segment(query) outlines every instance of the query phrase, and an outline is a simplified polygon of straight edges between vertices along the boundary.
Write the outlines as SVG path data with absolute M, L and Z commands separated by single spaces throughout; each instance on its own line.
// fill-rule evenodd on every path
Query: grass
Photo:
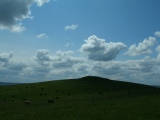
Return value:
M 69 80 L 53 81 L 38 83 L 27 84 L 8 86 L 4 86 L 0 87 L 0 119 L 3 120 L 53 120 L 51 119 L 60 120 L 113 120 L 160 120 L 160 88 L 153 89 L 155 87 L 125 82 L 115 81 L 109 80 L 96 77 L 84 77 L 84 78 L 73 80 Z M 30 105 L 25 104 L 23 99 L 27 99 L 31 102 Z M 54 103 L 48 103 L 48 99 L 54 99 Z

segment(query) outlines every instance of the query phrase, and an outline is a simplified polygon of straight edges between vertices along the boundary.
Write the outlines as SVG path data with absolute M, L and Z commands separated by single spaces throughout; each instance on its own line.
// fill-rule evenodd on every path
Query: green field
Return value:
M 16 85 L 8 86 L 0 86 L 0 120 L 160 120 L 160 89 L 149 86 L 132 83 L 116 81 L 109 80 L 96 77 L 85 77 L 80 79 L 66 80 L 53 81 L 37 83 Z M 53 99 L 55 103 L 48 103 L 48 99 Z M 30 105 L 25 103 L 25 99 L 30 101 Z

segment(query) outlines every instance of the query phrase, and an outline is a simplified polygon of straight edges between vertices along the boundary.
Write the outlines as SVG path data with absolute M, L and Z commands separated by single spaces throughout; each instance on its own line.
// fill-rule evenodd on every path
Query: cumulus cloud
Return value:
M 154 34 L 155 36 L 160 37 L 160 31 L 156 31 Z
M 24 25 L 23 27 L 21 21 L 28 18 L 32 18 L 31 13 L 30 6 L 35 3 L 37 3 L 38 6 L 42 6 L 45 3 L 50 1 L 48 0 L 0 0 L 0 29 L 8 29 L 13 32 L 21 32 L 26 29 L 25 28 Z
M 77 75 L 79 75 L 75 69 L 78 68 L 75 66 L 79 66 L 85 61 L 81 58 L 77 57 L 72 57 L 71 55 L 75 52 L 71 51 L 60 51 L 60 50 L 56 52 L 57 53 L 53 55 L 49 55 L 49 50 L 41 49 L 42 50 L 38 50 L 36 56 L 35 55 L 35 59 L 37 62 L 39 67 L 36 66 L 31 70 L 37 72 L 34 74 L 40 74 L 40 77 L 42 73 L 43 75 L 41 79 L 44 77 L 44 79 L 53 79 L 53 75 L 55 79 L 73 78 L 77 77 Z M 77 73 L 77 74 L 76 76 L 75 73 Z M 32 76 L 32 71 L 31 74 Z
M 88 57 L 90 60 L 105 61 L 113 60 L 115 57 L 116 59 L 116 57 L 122 49 L 126 48 L 126 45 L 120 42 L 115 43 L 111 42 L 110 43 L 106 43 L 104 39 L 101 39 L 94 35 L 90 36 L 87 40 L 84 40 L 86 43 L 81 46 L 80 50 L 88 55 Z
M 63 29 L 68 30 L 73 30 L 77 29 L 78 25 L 76 24 L 72 24 L 74 25 L 69 25 L 65 26 L 65 28 Z
M 150 49 L 156 42 L 156 38 L 154 37 L 149 37 L 148 39 L 144 39 L 143 42 L 140 42 L 137 47 L 136 44 L 131 45 L 129 48 L 129 50 L 124 54 L 131 56 L 137 56 L 143 54 L 147 54 L 152 53 L 152 50 Z
M 9 60 L 13 57 L 13 53 L 1 53 L 0 56 L 0 62 L 5 62 L 3 63 L 9 62 Z
M 64 52 L 60 51 L 57 51 L 54 61 L 52 66 L 55 67 L 60 68 L 71 67 L 75 64 L 77 63 L 81 63 L 82 61 L 83 60 L 77 57 L 72 57 L 71 54 L 75 52 L 71 51 Z
M 42 34 L 37 35 L 37 38 L 47 38 L 48 36 L 44 33 L 40 33 Z
M 49 56 L 49 50 L 45 49 L 40 49 L 42 50 L 38 50 L 36 54 L 35 58 L 38 63 L 43 66 L 47 66 L 51 63 L 48 62 L 52 60 L 51 56 Z
M 81 59 L 76 57 L 72 57 L 71 54 L 74 52 L 72 51 L 63 52 L 61 51 L 57 51 L 56 54 L 51 56 L 50 54 L 49 56 L 49 50 L 43 49 L 39 50 L 38 49 L 36 56 L 35 55 L 35 60 L 41 65 L 45 67 L 49 67 L 50 65 L 50 67 L 61 68 L 71 67 L 75 64 L 81 62 Z

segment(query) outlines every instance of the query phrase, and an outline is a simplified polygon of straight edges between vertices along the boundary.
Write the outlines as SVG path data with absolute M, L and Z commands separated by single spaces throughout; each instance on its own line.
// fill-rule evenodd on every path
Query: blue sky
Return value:
M 160 17 L 159 13 L 160 9 L 160 1 L 158 0 L 112 0 L 34 0 L 25 0 L 21 1 L 17 0 L 1 0 L 0 5 L 0 82 L 37 82 L 51 80 L 74 78 L 77 78 L 88 75 L 94 75 L 107 78 L 132 82 L 147 84 L 160 84 L 159 76 L 160 70 Z

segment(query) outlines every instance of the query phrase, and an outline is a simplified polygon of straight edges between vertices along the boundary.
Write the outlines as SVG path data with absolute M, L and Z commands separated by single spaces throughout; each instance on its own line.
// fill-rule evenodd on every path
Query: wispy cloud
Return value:
M 42 33 L 38 35 L 37 34 L 37 38 L 48 38 L 48 36 L 44 33 Z
M 67 47 L 73 45 L 73 43 L 67 43 L 65 46 Z
M 160 53 L 160 45 L 158 45 L 155 50 Z
M 41 7 L 44 3 L 51 1 L 49 0 L 34 0 L 38 3 L 36 4 Z
M 155 36 L 160 37 L 160 31 L 156 31 L 154 34 Z
M 63 29 L 68 30 L 73 30 L 77 29 L 78 25 L 77 24 L 74 24 L 70 25 L 65 26 L 65 28 Z

